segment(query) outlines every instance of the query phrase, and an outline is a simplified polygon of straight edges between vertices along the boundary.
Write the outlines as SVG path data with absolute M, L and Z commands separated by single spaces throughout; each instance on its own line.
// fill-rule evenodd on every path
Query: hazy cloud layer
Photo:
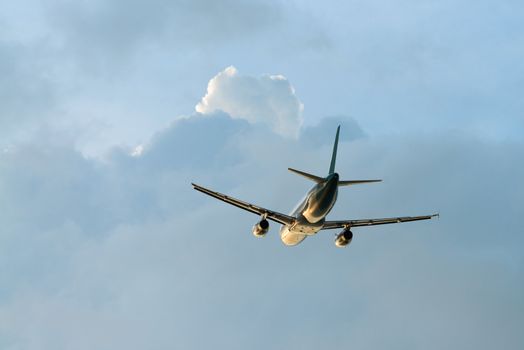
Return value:
M 286 78 L 280 75 L 266 75 L 259 78 L 240 75 L 234 66 L 230 66 L 209 81 L 206 94 L 195 108 L 197 112 L 206 113 L 221 111 L 228 113 L 231 117 L 245 119 L 253 123 L 267 124 L 276 132 L 284 136 L 297 137 L 302 121 L 303 105 L 297 97 L 294 89 Z
M 5 137 L 14 132 L 20 132 L 20 127 L 30 128 L 35 122 L 39 123 L 50 117 L 51 111 L 55 106 L 55 99 L 54 92 L 51 88 L 52 84 L 46 76 L 46 72 L 42 70 L 43 63 L 34 57 L 36 51 L 15 43 L 3 41 L 0 36 L 0 73 L 1 77 L 0 86 L 0 137 Z
M 276 224 L 265 239 L 255 239 L 249 231 L 256 217 L 191 190 L 191 180 L 286 213 L 312 183 L 285 171 L 287 165 L 322 175 L 327 170 L 334 131 L 330 121 L 308 129 L 308 134 L 330 135 L 325 143 L 310 143 L 303 135 L 295 141 L 222 113 L 205 116 L 197 114 L 177 121 L 154 136 L 138 156 L 117 148 L 103 160 L 86 159 L 68 143 L 18 145 L 0 156 L 1 265 L 4 287 L 0 295 L 0 338 L 4 349 L 52 349 L 204 347 L 231 348 L 338 348 L 348 346 L 378 348 L 386 346 L 436 349 L 444 347 L 520 348 L 524 341 L 518 329 L 524 316 L 522 236 L 518 219 L 523 215 L 521 183 L 524 167 L 514 165 L 524 156 L 523 145 L 487 142 L 461 132 L 437 137 L 405 134 L 383 138 L 353 138 L 340 144 L 337 169 L 344 178 L 385 177 L 382 184 L 341 189 L 332 218 L 431 213 L 440 209 L 441 220 L 356 230 L 355 242 L 347 249 L 335 249 L 332 233 L 324 232 L 291 249 L 279 242 Z M 354 120 L 348 120 L 341 133 L 359 128 Z
M 202 0 L 180 0 L 172 1 L 158 0 L 146 2 L 133 0 L 127 2 L 123 8 L 118 1 L 97 1 L 79 3 L 70 1 L 55 2 L 48 11 L 50 21 L 61 35 L 70 53 L 74 53 L 89 66 L 98 61 L 102 63 L 107 60 L 113 65 L 113 59 L 128 60 L 126 56 L 134 54 L 136 50 L 145 46 L 170 45 L 180 49 L 190 49 L 198 45 L 214 45 L 244 38 L 280 21 L 280 10 L 278 6 L 259 1 L 229 0 L 216 1 Z

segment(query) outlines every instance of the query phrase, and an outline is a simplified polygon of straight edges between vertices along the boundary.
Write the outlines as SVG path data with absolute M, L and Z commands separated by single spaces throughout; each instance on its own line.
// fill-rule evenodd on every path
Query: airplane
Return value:
M 255 237 L 262 237 L 266 235 L 269 229 L 269 219 L 281 225 L 280 232 L 281 241 L 288 246 L 295 246 L 302 242 L 306 237 L 316 235 L 320 230 L 343 229 L 336 237 L 335 242 L 336 247 L 344 247 L 349 245 L 353 238 L 352 228 L 357 227 L 398 223 L 431 219 L 440 215 L 438 213 L 429 215 L 368 219 L 327 221 L 326 217 L 333 207 L 336 201 L 339 187 L 367 183 L 379 182 L 383 180 L 339 180 L 339 174 L 335 172 L 335 166 L 340 129 L 340 124 L 337 129 L 328 175 L 324 178 L 291 168 L 287 170 L 313 181 L 317 184 L 309 190 L 304 198 L 288 216 L 284 214 L 258 206 L 206 188 L 196 184 L 192 183 L 194 189 L 222 201 L 260 216 L 260 221 L 253 226 L 252 232 Z

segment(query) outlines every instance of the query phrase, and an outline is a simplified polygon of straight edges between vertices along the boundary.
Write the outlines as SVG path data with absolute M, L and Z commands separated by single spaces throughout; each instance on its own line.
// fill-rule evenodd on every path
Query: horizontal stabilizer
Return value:
M 340 186 L 346 186 L 359 184 L 368 183 L 380 182 L 383 180 L 377 179 L 375 180 L 355 180 L 339 181 L 338 184 Z
M 288 170 L 302 176 L 307 178 L 317 183 L 319 183 L 325 181 L 325 179 L 321 177 L 317 176 L 301 171 L 292 168 L 288 168 Z

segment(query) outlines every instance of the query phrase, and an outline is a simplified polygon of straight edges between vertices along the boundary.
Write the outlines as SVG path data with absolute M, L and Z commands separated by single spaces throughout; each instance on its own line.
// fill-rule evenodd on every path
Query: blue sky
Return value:
M 0 4 L 0 308 L 0 349 L 200 349 L 206 347 L 237 349 L 390 348 L 407 349 L 521 349 L 524 345 L 521 327 L 524 320 L 523 188 L 524 168 L 524 43 L 523 5 L 516 1 L 420 1 L 316 2 L 208 1 L 29 1 Z M 190 188 L 193 181 L 282 212 L 288 212 L 312 184 L 287 172 L 289 166 L 321 175 L 327 171 L 336 125 L 342 125 L 337 169 L 343 178 L 384 178 L 384 183 L 342 189 L 330 219 L 442 213 L 440 220 L 355 230 L 355 239 L 348 249 L 335 249 L 333 232 L 322 233 L 291 249 L 282 245 L 275 224 L 265 239 L 257 239 L 249 232 L 257 217 L 208 198 Z

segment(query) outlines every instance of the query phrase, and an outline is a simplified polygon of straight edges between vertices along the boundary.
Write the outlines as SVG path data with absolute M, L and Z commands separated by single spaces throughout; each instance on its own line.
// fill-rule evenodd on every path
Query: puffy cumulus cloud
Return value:
M 218 110 L 224 111 L 234 118 L 245 119 L 252 123 L 259 123 L 269 125 L 277 134 L 297 138 L 302 121 L 303 105 L 296 95 L 294 89 L 286 78 L 280 75 L 265 75 L 258 78 L 240 75 L 235 67 L 230 66 L 209 81 L 206 94 L 196 106 L 196 111 L 205 114 L 214 112 Z
M 418 348 L 469 347 L 486 350 L 502 344 L 507 349 L 521 349 L 524 342 L 519 326 L 523 321 L 523 240 L 519 219 L 524 213 L 522 188 L 524 145 L 486 141 L 457 132 L 438 135 L 395 135 L 380 139 L 354 136 L 341 140 L 337 168 L 344 177 L 383 176 L 385 183 L 341 189 L 332 218 L 417 214 L 439 209 L 443 216 L 437 221 L 355 229 L 355 240 L 348 249 L 335 249 L 332 233 L 322 233 L 291 249 L 280 244 L 276 224 L 265 239 L 255 239 L 249 232 L 257 217 L 198 193 L 190 187 L 191 180 L 255 203 L 287 212 L 311 184 L 285 171 L 289 165 L 323 175 L 328 167 L 334 131 L 332 124 L 343 123 L 342 134 L 358 129 L 355 120 L 331 119 L 309 129 L 298 140 L 285 138 L 267 129 L 221 113 L 214 115 L 196 115 L 178 120 L 156 134 L 138 155 L 118 147 L 104 159 L 86 158 L 69 143 L 27 143 L 0 153 L 0 270 L 3 280 L 0 292 L 0 345 L 7 349 L 129 349 L 202 348 L 261 349 L 370 347 L 404 348 L 407 342 Z M 327 142 L 308 142 L 308 136 L 326 134 Z

